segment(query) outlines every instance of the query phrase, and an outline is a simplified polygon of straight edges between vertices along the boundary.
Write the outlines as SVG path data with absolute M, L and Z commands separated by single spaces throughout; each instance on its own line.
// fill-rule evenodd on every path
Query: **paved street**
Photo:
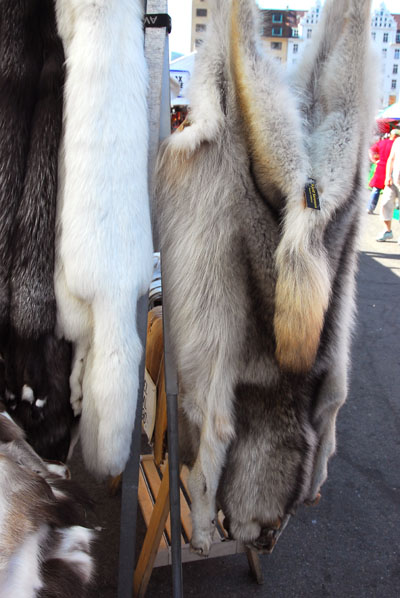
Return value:
M 349 397 L 338 418 L 338 451 L 330 464 L 329 477 L 323 489 L 322 501 L 318 507 L 301 509 L 291 521 L 282 536 L 273 555 L 261 557 L 266 584 L 258 586 L 249 575 L 246 557 L 242 555 L 185 564 L 183 570 L 185 595 L 194 598 L 232 597 L 315 598 L 398 598 L 400 594 L 400 393 L 399 389 L 400 341 L 400 247 L 396 242 L 400 234 L 399 221 L 394 221 L 394 241 L 379 244 L 374 239 L 381 230 L 379 215 L 365 216 L 365 229 L 362 237 L 358 286 L 358 307 L 357 326 L 353 344 L 351 383 Z M 98 587 L 93 596 L 107 598 L 116 597 L 116 574 L 118 543 L 118 498 L 110 499 L 104 489 L 93 483 L 93 488 L 99 501 L 99 524 L 106 527 L 98 548 L 100 557 Z M 148 598 L 171 597 L 170 568 L 154 569 L 147 594 Z M 75 478 L 87 482 L 87 477 L 78 466 Z

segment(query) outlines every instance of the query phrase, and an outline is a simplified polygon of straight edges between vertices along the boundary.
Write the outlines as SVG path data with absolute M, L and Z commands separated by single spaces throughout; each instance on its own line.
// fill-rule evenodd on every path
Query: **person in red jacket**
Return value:
M 389 137 L 381 139 L 370 148 L 369 155 L 372 162 L 376 164 L 376 169 L 374 174 L 369 183 L 369 185 L 372 189 L 368 205 L 367 211 L 369 214 L 373 214 L 378 201 L 381 190 L 384 189 L 385 183 L 386 167 L 387 161 L 391 151 L 392 146 L 396 137 L 400 135 L 400 129 L 393 129 L 390 133 Z

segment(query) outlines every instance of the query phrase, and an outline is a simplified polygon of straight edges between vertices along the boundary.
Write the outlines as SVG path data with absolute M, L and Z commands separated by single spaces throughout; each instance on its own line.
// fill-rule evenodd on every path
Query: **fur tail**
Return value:
M 132 432 L 134 426 L 139 379 L 138 372 L 143 349 L 136 328 L 136 294 L 132 293 L 126 300 L 131 304 L 123 305 L 115 300 L 111 311 L 109 299 L 96 298 L 92 306 L 94 329 L 93 339 L 87 356 L 82 385 L 83 394 L 82 411 L 80 426 L 82 450 L 86 465 L 94 473 L 100 476 L 118 474 L 123 470 L 129 455 Z
M 326 258 L 320 244 L 315 242 L 314 228 L 318 227 L 318 215 L 305 213 L 303 191 L 310 169 L 303 143 L 302 125 L 293 97 L 273 61 L 264 56 L 256 44 L 258 35 L 255 25 L 252 34 L 248 34 L 249 23 L 257 23 L 254 3 L 247 0 L 232 0 L 232 32 L 231 63 L 246 135 L 252 162 L 252 168 L 259 188 L 275 205 L 276 209 L 283 210 L 286 204 L 295 213 L 300 222 L 288 224 L 288 216 L 283 227 L 283 237 L 275 257 L 277 270 L 276 305 L 274 324 L 276 343 L 276 357 L 281 366 L 292 371 L 301 371 L 309 369 L 313 363 L 328 302 L 330 285 Z
M 370 53 L 369 25 L 371 0 L 327 0 L 313 43 L 306 52 L 296 74 L 295 84 L 304 120 L 306 150 L 310 160 L 311 176 L 316 180 L 320 196 L 321 210 L 302 209 L 297 202 L 287 201 L 282 240 L 276 254 L 278 277 L 276 292 L 275 332 L 277 341 L 277 357 L 282 366 L 295 371 L 306 371 L 313 365 L 319 343 L 319 339 L 331 293 L 330 261 L 323 245 L 323 235 L 336 210 L 345 208 L 358 176 L 358 165 L 363 159 L 362 153 L 369 133 L 368 126 L 372 119 L 370 98 L 376 96 L 370 82 L 374 79 L 366 71 Z

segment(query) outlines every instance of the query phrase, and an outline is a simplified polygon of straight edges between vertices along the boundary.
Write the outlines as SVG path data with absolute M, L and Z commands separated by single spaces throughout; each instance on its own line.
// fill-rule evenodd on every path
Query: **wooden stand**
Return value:
M 156 465 L 151 455 L 143 455 L 141 459 L 139 478 L 139 504 L 147 529 L 145 537 L 134 575 L 134 598 L 144 598 L 153 568 L 172 564 L 171 549 L 171 529 L 169 513 L 169 478 L 167 462 L 160 466 Z M 257 551 L 247 548 L 240 542 L 228 539 L 227 534 L 222 524 L 223 515 L 220 511 L 208 559 L 246 552 L 250 568 L 259 584 L 263 584 L 263 578 L 259 558 Z M 182 527 L 181 544 L 182 563 L 205 559 L 191 551 L 189 542 L 192 531 L 190 508 L 191 501 L 187 486 L 188 469 L 183 467 L 180 474 L 181 522 Z
M 147 529 L 145 537 L 134 575 L 134 598 L 144 598 L 153 567 L 171 565 L 173 561 L 170 513 L 168 458 L 165 453 L 167 425 L 166 414 L 167 400 L 165 388 L 162 315 L 163 311 L 162 307 L 156 307 L 148 313 L 146 356 L 146 368 L 150 376 L 157 385 L 157 400 L 155 430 L 152 455 L 142 455 L 140 459 L 139 478 L 139 504 Z M 240 542 L 228 539 L 227 533 L 223 526 L 223 513 L 219 512 L 214 537 L 208 558 L 223 556 L 246 552 L 251 570 L 259 583 L 264 583 L 257 551 L 247 548 Z M 189 543 L 192 533 L 191 512 L 190 514 L 191 501 L 187 480 L 189 472 L 186 467 L 179 467 L 180 521 L 181 525 L 180 544 L 181 562 L 188 562 L 205 558 L 191 552 Z

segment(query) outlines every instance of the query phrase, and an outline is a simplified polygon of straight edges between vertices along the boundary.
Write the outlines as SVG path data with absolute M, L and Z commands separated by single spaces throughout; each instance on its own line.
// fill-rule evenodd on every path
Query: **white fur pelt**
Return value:
M 211 0 L 212 28 L 196 59 L 196 71 L 191 83 L 191 110 L 187 123 L 164 143 L 159 154 L 156 192 L 159 210 L 164 292 L 169 302 L 171 334 L 179 373 L 182 459 L 190 465 L 189 488 L 192 496 L 193 550 L 207 556 L 211 544 L 218 499 L 226 517 L 225 525 L 233 537 L 269 552 L 285 520 L 302 503 L 316 501 L 327 474 L 327 463 L 335 448 L 335 418 L 347 395 L 347 372 L 354 305 L 354 282 L 360 207 L 363 203 L 367 145 L 375 107 L 375 82 L 371 77 L 370 0 L 326 0 L 319 30 L 290 82 L 272 59 L 264 55 L 260 44 L 257 7 L 253 0 Z M 306 209 L 303 191 L 309 177 L 315 179 L 320 198 L 321 210 Z
M 146 102 L 147 74 L 143 47 L 142 0 L 56 0 L 58 30 L 63 41 L 66 58 L 66 73 L 63 135 L 60 159 L 56 269 L 56 290 L 59 332 L 76 344 L 71 379 L 71 401 L 76 414 L 81 411 L 81 439 L 85 464 L 97 475 L 116 474 L 123 470 L 129 454 L 131 435 L 134 424 L 139 368 L 142 348 L 136 329 L 136 304 L 139 297 L 147 292 L 152 273 L 152 245 L 147 184 L 148 123 Z
M 68 470 L 64 465 L 44 462 L 25 440 L 23 430 L 13 421 L 0 402 L 0 597 L 5 598 L 66 598 L 72 596 L 83 598 L 93 577 L 94 567 L 91 545 L 94 538 L 94 532 L 86 526 L 86 509 L 92 505 L 90 501 L 75 484 L 68 479 Z

